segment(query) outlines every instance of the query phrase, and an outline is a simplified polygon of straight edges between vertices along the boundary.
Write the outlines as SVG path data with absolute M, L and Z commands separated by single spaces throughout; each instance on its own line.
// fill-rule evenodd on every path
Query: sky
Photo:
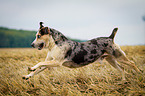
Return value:
M 94 38 L 101 37 L 109 36 L 112 32 L 113 28 L 118 27 L 118 31 L 115 37 L 115 43 L 122 45 L 137 45 L 144 44 L 145 46 L 145 16 L 144 19 L 145 13 L 145 0 L 0 0 L 0 26 L 11 28 L 29 30 L 36 30 L 36 32 L 39 28 L 39 23 L 40 21 L 44 22 L 44 26 L 49 26 L 47 27 L 53 28 L 60 31 L 61 32 L 66 36 L 73 38 L 84 40 L 89 40 Z

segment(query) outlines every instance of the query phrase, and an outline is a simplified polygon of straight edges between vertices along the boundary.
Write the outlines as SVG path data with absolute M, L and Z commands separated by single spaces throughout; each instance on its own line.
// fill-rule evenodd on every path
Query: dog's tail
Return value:
M 114 38 L 117 32 L 118 28 L 114 28 L 112 33 L 109 37 L 109 38 L 113 39 L 114 42 Z

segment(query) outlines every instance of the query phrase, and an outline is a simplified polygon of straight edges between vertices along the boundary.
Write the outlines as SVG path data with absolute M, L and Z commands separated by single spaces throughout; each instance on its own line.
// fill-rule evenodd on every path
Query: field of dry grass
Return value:
M 37 49 L 27 48 L 22 49 L 24 48 L 17 49 L 19 48 L 7 49 L 0 49 L 0 95 L 9 95 L 14 96 L 18 95 L 25 96 L 34 96 L 38 95 L 43 96 L 85 96 L 104 95 L 108 95 L 112 96 L 117 95 L 130 95 L 134 96 L 138 95 L 142 96 L 145 95 L 145 46 L 122 46 L 121 48 L 123 49 L 129 58 L 130 59 L 135 62 L 136 66 L 142 71 L 142 74 L 135 74 L 135 72 L 131 70 L 130 69 L 129 67 L 125 66 L 125 70 L 130 74 L 126 74 L 126 81 L 124 82 L 121 81 L 121 75 L 117 70 L 112 67 L 104 60 L 102 64 L 96 63 L 98 64 L 92 64 L 81 68 L 71 69 L 64 67 L 55 68 L 47 69 L 46 70 L 31 78 L 30 80 L 26 81 L 22 79 L 22 75 L 24 75 L 28 74 L 27 67 L 30 66 L 30 67 L 41 61 L 45 60 L 46 55 L 47 53 L 47 49 L 42 49 L 44 50 L 38 51 Z

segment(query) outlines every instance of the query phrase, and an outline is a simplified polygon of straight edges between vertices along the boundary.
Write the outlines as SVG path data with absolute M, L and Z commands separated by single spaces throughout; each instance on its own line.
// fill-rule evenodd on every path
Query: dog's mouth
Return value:
M 40 50 L 44 47 L 44 43 L 41 43 L 38 48 L 38 50 Z

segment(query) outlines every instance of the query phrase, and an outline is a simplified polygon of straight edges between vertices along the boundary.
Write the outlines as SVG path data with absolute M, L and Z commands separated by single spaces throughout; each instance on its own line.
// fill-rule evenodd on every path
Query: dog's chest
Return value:
M 65 43 L 64 46 L 60 47 L 59 48 L 56 44 L 51 50 L 52 51 L 49 51 L 50 56 L 55 60 L 60 61 L 64 60 L 65 54 L 66 54 L 66 50 L 68 50 L 68 47 Z

